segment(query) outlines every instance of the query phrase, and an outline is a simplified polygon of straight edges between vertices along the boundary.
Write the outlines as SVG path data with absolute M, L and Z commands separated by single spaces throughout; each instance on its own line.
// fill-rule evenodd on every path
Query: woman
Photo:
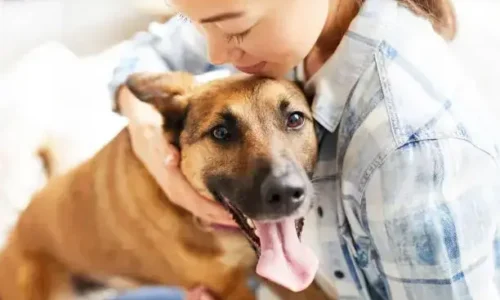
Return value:
M 138 101 L 121 84 L 130 73 L 138 71 L 185 70 L 198 74 L 214 69 L 227 67 L 248 73 L 277 77 L 285 76 L 302 82 L 306 92 L 314 96 L 312 107 L 317 125 L 320 144 L 319 160 L 314 178 L 319 200 L 317 209 L 306 221 L 316 235 L 311 242 L 322 262 L 316 280 L 327 293 L 336 289 L 341 299 L 499 299 L 495 281 L 497 244 L 496 194 L 499 188 L 498 144 L 486 133 L 491 124 L 474 86 L 451 56 L 446 42 L 455 35 L 455 17 L 450 2 L 443 0 L 170 0 L 171 4 L 186 17 L 177 18 L 136 37 L 130 53 L 116 70 L 111 86 L 119 111 L 130 119 L 129 127 L 135 152 L 172 200 L 207 222 L 232 224 L 227 213 L 215 203 L 200 197 L 187 183 L 178 168 L 179 156 L 177 151 L 163 140 L 158 117 L 151 109 Z

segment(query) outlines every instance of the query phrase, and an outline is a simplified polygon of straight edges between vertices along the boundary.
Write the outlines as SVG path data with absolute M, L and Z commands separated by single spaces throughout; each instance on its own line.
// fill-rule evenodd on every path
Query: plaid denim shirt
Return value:
M 393 0 L 366 0 L 335 53 L 317 73 L 304 85 L 306 92 L 314 95 L 313 108 L 320 144 L 319 162 L 313 178 L 318 196 L 318 204 L 306 219 L 304 238 L 320 257 L 321 265 L 316 279 L 326 292 L 337 290 L 339 299 L 450 300 L 462 299 L 487 300 L 499 299 L 497 269 L 500 265 L 500 242 L 498 198 L 500 187 L 497 138 L 490 130 L 498 127 L 471 80 L 459 66 L 444 40 L 436 34 L 428 21 L 416 16 Z M 112 92 L 130 72 L 142 69 L 163 70 L 185 69 L 198 74 L 217 68 L 206 62 L 203 41 L 191 26 L 175 19 L 147 33 L 142 33 L 132 44 L 131 53 L 117 69 L 111 85 Z M 301 80 L 303 71 L 300 65 L 290 77 Z

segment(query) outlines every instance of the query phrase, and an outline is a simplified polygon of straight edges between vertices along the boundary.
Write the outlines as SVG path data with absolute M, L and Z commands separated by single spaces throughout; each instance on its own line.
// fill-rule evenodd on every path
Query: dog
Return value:
M 11 232 L 6 246 L 0 254 L 0 300 L 29 300 L 66 299 L 74 297 L 72 281 L 75 275 L 98 279 L 111 285 L 114 278 L 123 278 L 139 285 L 151 284 L 174 285 L 190 289 L 203 284 L 220 299 L 240 300 L 255 299 L 245 281 L 256 266 L 257 274 L 268 280 L 290 300 L 296 293 L 307 299 L 325 299 L 311 283 L 319 264 L 313 253 L 300 243 L 295 223 L 306 214 L 314 202 L 314 191 L 309 177 L 316 163 L 317 142 L 308 102 L 298 87 L 289 81 L 239 75 L 198 85 L 189 73 L 176 72 L 156 74 L 144 73 L 131 75 L 126 85 L 138 99 L 151 105 L 164 117 L 164 136 L 181 150 L 181 170 L 193 187 L 206 197 L 220 202 L 235 216 L 245 234 L 216 228 L 209 230 L 199 225 L 190 213 L 171 203 L 133 152 L 128 131 L 124 129 L 93 157 L 65 174 L 52 178 L 44 188 L 37 192 Z M 254 224 L 258 237 L 250 229 L 250 223 Z

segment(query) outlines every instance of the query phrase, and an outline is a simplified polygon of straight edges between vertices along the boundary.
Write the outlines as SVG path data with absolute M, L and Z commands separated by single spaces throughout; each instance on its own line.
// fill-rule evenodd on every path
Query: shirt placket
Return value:
M 337 131 L 332 133 L 326 130 L 318 123 L 316 125 L 319 141 L 319 152 L 318 161 L 313 178 L 313 182 L 318 196 L 318 201 L 316 209 L 317 235 L 321 265 L 317 278 L 318 282 L 323 289 L 328 290 L 335 289 L 339 299 L 360 299 L 359 293 L 355 283 L 351 276 L 342 250 L 338 227 L 337 212 L 338 202 L 340 198 L 340 180 L 338 164 L 336 158 L 337 136 Z

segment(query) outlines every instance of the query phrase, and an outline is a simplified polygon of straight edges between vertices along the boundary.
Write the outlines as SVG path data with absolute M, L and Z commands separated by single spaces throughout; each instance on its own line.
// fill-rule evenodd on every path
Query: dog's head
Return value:
M 211 197 L 223 197 L 228 200 L 252 220 L 277 220 L 293 216 L 297 218 L 304 215 L 310 206 L 314 196 L 314 192 L 308 174 L 312 172 L 316 160 L 317 144 L 312 117 L 307 101 L 299 89 L 291 82 L 246 76 L 237 76 L 200 85 L 196 85 L 191 75 L 184 73 L 167 73 L 163 74 L 133 74 L 127 82 L 129 88 L 140 100 L 154 105 L 164 118 L 164 128 L 169 140 L 180 147 L 182 156 L 181 169 L 192 185 L 202 193 Z
M 316 161 L 317 144 L 312 115 L 306 98 L 297 86 L 290 82 L 250 76 L 236 76 L 199 85 L 195 84 L 192 76 L 185 73 L 172 73 L 152 74 L 142 73 L 130 76 L 127 82 L 129 89 L 141 100 L 153 105 L 163 117 L 165 133 L 170 142 L 178 145 L 181 151 L 181 169 L 192 185 L 202 194 L 225 203 L 230 208 L 235 208 L 255 222 L 263 248 L 271 248 L 276 235 L 289 235 L 290 221 L 303 217 L 313 204 L 314 190 L 308 175 L 312 172 Z

